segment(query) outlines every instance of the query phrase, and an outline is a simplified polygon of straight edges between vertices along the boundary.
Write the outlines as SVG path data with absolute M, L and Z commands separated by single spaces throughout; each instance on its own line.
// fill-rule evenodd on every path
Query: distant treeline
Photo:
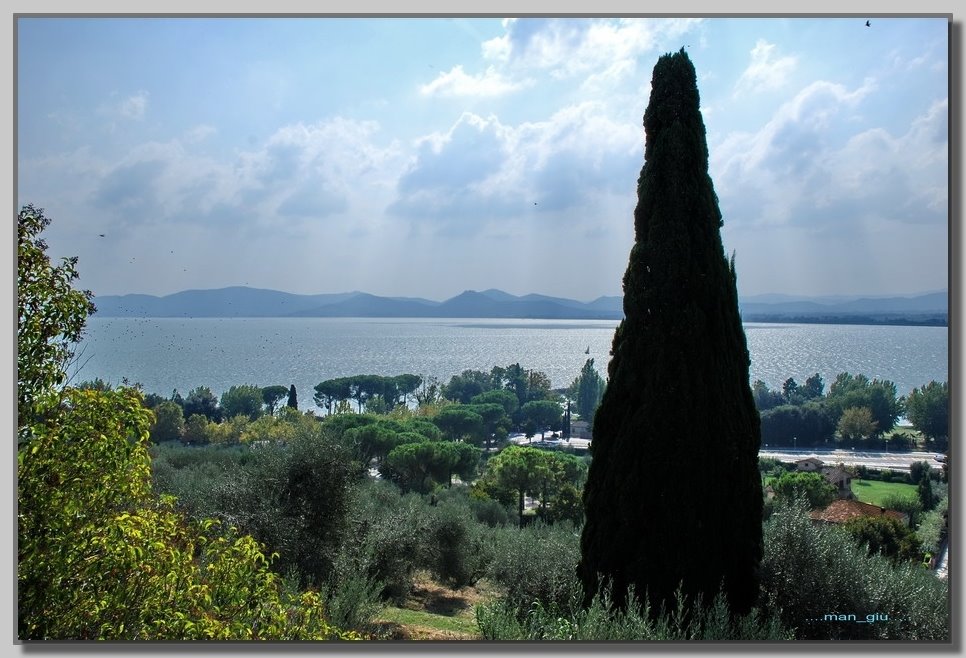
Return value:
M 754 313 L 752 314 L 743 314 L 742 319 L 746 322 L 751 322 L 809 324 L 837 324 L 860 325 L 913 326 L 948 326 L 948 315 L 926 315 L 922 316 L 908 315 L 852 315 L 830 316 L 796 315 L 779 315 Z
M 912 449 L 916 443 L 909 433 L 894 431 L 897 420 L 904 415 L 923 436 L 927 447 L 945 451 L 949 430 L 949 396 L 947 383 L 934 381 L 914 390 L 907 396 L 898 396 L 895 383 L 846 372 L 839 374 L 826 393 L 824 381 L 817 372 L 800 384 L 790 377 L 783 384 L 781 390 L 772 390 L 761 380 L 755 381 L 752 388 L 753 396 L 761 418 L 762 445 L 799 447 L 836 445 Z

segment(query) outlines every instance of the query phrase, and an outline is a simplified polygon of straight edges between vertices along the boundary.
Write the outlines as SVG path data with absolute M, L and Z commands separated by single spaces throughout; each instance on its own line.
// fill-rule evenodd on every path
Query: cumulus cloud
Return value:
M 868 221 L 921 222 L 945 222 L 948 197 L 945 182 L 948 135 L 945 100 L 939 101 L 909 125 L 904 134 L 896 135 L 881 127 L 850 128 L 847 119 L 875 89 L 874 81 L 869 80 L 854 90 L 826 82 L 812 83 L 779 109 L 757 134 L 733 134 L 712 149 L 712 171 L 726 220 L 743 225 L 794 225 L 818 232 L 834 229 L 843 232 Z
M 105 165 L 89 196 L 99 208 L 113 214 L 118 222 L 180 221 L 242 224 L 249 221 L 265 227 L 281 224 L 279 218 L 321 220 L 345 211 L 353 198 L 389 195 L 401 162 L 394 142 L 383 148 L 372 143 L 377 124 L 337 118 L 313 124 L 294 124 L 283 127 L 254 149 L 237 153 L 232 159 L 218 159 L 199 153 L 193 146 L 209 131 L 203 128 L 190 131 L 184 139 L 140 145 L 115 162 Z
M 465 73 L 461 65 L 456 65 L 448 72 L 440 73 L 435 80 L 420 87 L 420 93 L 424 95 L 457 96 L 474 96 L 489 97 L 502 95 L 522 88 L 526 84 L 521 82 L 512 82 L 496 71 L 494 67 L 488 67 L 484 73 L 475 76 Z
M 649 18 L 613 19 L 558 18 L 519 18 L 504 20 L 505 34 L 482 43 L 482 53 L 485 58 L 516 68 L 547 70 L 553 77 L 566 78 L 610 69 L 612 73 L 624 70 L 640 55 L 654 50 L 665 39 L 678 37 L 693 27 L 701 19 L 655 19 Z
M 795 70 L 798 61 L 794 56 L 774 57 L 775 46 L 762 39 L 758 39 L 754 48 L 750 51 L 751 62 L 739 78 L 734 89 L 735 96 L 780 88 L 786 83 L 788 76 Z
M 523 123 L 517 126 L 504 125 L 494 116 L 486 118 L 465 112 L 448 132 L 428 136 L 421 141 L 417 153 L 399 180 L 398 197 L 388 210 L 393 215 L 417 221 L 421 225 L 441 232 L 472 234 L 502 224 L 557 211 L 585 209 L 602 196 L 618 191 L 631 191 L 641 164 L 640 155 L 642 137 L 637 129 L 614 123 L 604 113 L 600 103 L 585 103 L 562 109 L 545 121 Z

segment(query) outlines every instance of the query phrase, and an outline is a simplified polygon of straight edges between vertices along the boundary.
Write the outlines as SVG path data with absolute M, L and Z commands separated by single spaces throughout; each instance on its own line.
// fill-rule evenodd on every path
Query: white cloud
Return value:
M 797 65 L 797 59 L 792 56 L 773 58 L 775 46 L 760 38 L 751 52 L 751 62 L 748 67 L 739 78 L 734 89 L 735 96 L 766 90 L 781 88 L 786 82 L 789 75 L 793 72 Z
M 642 135 L 636 127 L 615 123 L 604 114 L 603 104 L 587 102 L 560 110 L 545 121 L 523 123 L 515 127 L 503 124 L 494 115 L 487 118 L 465 112 L 449 131 L 430 135 L 420 140 L 418 153 L 399 180 L 398 199 L 388 208 L 391 214 L 413 220 L 427 228 L 450 234 L 472 234 L 532 220 L 550 213 L 579 214 L 586 219 L 595 215 L 587 212 L 601 197 L 621 192 L 631 199 L 641 160 Z
M 483 73 L 475 76 L 465 73 L 461 65 L 456 65 L 448 72 L 442 73 L 433 81 L 420 87 L 420 92 L 424 95 L 459 96 L 481 96 L 488 97 L 502 95 L 520 89 L 526 85 L 521 82 L 512 82 L 499 73 L 491 66 Z
M 147 109 L 148 101 L 148 93 L 145 91 L 141 91 L 136 94 L 125 99 L 118 106 L 118 114 L 124 118 L 136 120 L 142 120 Z
M 846 112 L 855 109 L 876 87 L 870 79 L 853 91 L 829 82 L 814 82 L 778 110 L 772 119 L 755 134 L 732 134 L 712 149 L 712 172 L 727 224 L 730 220 L 740 225 L 797 225 L 818 233 L 833 229 L 843 236 L 870 221 L 945 223 L 948 194 L 946 186 L 948 132 L 945 101 L 936 103 L 909 125 L 905 133 L 897 136 L 878 126 L 852 123 Z
M 642 18 L 619 19 L 555 18 L 518 18 L 503 21 L 506 34 L 482 43 L 482 53 L 485 58 L 516 68 L 548 71 L 551 76 L 562 79 L 578 75 L 598 74 L 610 71 L 611 76 L 632 66 L 637 57 L 658 48 L 662 41 L 676 38 L 691 29 L 702 19 L 664 19 Z
M 106 217 L 111 217 L 117 225 L 167 221 L 221 224 L 232 223 L 241 228 L 256 229 L 291 225 L 291 219 L 318 220 L 341 213 L 358 200 L 361 208 L 370 208 L 375 198 L 387 203 L 403 161 L 395 141 L 382 148 L 373 143 L 378 124 L 337 118 L 312 124 L 295 123 L 281 128 L 255 149 L 237 153 L 230 159 L 219 159 L 199 153 L 194 146 L 212 130 L 204 125 L 188 131 L 183 139 L 143 143 L 113 162 L 102 163 L 84 193 Z

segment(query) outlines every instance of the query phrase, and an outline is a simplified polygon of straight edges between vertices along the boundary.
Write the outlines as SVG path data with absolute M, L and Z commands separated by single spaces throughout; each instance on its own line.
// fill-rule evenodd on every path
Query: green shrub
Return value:
M 748 616 L 733 618 L 723 597 L 719 594 L 710 607 L 704 608 L 699 601 L 688 611 L 682 606 L 662 614 L 653 615 L 649 607 L 617 609 L 612 606 L 606 591 L 596 596 L 587 608 L 578 605 L 583 596 L 576 578 L 571 588 L 572 601 L 562 609 L 535 602 L 522 614 L 505 600 L 478 606 L 476 610 L 477 623 L 483 639 L 490 640 L 597 641 L 653 641 L 708 640 L 712 641 L 745 640 L 776 641 L 793 639 L 793 635 L 773 616 L 763 616 L 756 608 Z
M 934 553 L 938 552 L 946 538 L 947 529 L 945 516 L 948 509 L 948 499 L 943 498 L 933 510 L 923 515 L 921 522 L 916 532 L 922 544 L 923 550 Z
M 564 525 L 547 526 L 538 522 L 523 529 L 509 527 L 493 529 L 493 557 L 487 577 L 507 590 L 505 600 L 510 607 L 517 610 L 528 608 L 536 601 L 549 608 L 564 608 L 570 604 L 579 554 L 579 536 L 573 529 Z
M 770 601 L 779 610 L 784 624 L 795 631 L 796 639 L 854 639 L 948 640 L 949 633 L 948 585 L 918 565 L 906 562 L 897 565 L 878 555 L 870 555 L 841 528 L 814 525 L 801 504 L 780 506 L 764 526 L 765 552 L 762 564 L 762 599 Z M 824 621 L 826 614 L 855 614 L 859 620 L 876 613 L 888 616 L 888 622 L 866 623 Z
M 428 555 L 431 569 L 436 578 L 454 590 L 469 585 L 474 585 L 485 573 L 492 557 L 485 532 L 486 528 L 474 519 L 468 503 L 451 501 L 437 506 L 431 516 L 426 551 Z
M 430 530 L 429 508 L 418 494 L 401 495 L 392 483 L 370 481 L 361 484 L 354 492 L 349 505 L 348 530 L 337 552 L 336 563 L 351 563 L 362 569 L 371 580 L 382 583 L 381 597 L 401 604 L 411 591 L 414 571 L 428 563 L 427 546 Z

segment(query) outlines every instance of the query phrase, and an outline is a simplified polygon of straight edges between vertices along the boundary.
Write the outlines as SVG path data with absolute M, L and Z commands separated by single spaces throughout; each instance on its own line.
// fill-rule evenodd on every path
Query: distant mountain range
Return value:
M 209 290 L 189 290 L 161 297 L 137 294 L 95 297 L 98 317 L 357 317 L 583 319 L 615 320 L 623 317 L 622 296 L 603 296 L 589 302 L 535 294 L 516 296 L 494 288 L 480 292 L 468 290 L 442 302 L 421 298 L 377 296 L 358 291 L 332 294 L 301 295 L 243 286 Z M 744 321 L 858 321 L 878 323 L 945 324 L 948 313 L 948 296 L 945 291 L 908 297 L 854 298 L 808 298 L 777 295 L 760 295 L 740 300 L 739 307 Z

